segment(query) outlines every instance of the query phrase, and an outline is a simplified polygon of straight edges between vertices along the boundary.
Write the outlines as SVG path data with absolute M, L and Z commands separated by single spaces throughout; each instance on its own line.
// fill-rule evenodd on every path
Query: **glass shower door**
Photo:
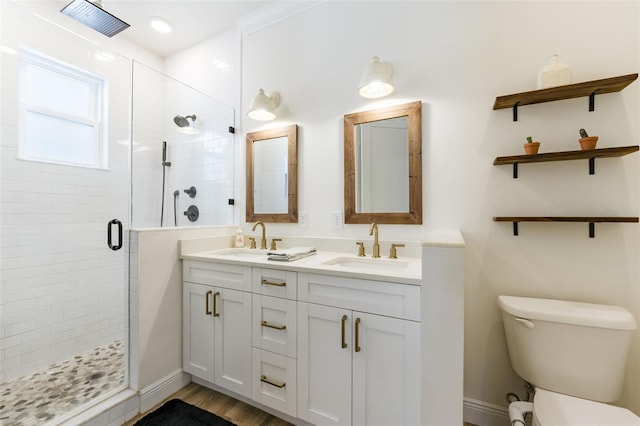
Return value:
M 127 242 L 130 208 L 130 131 L 131 60 L 107 51 L 24 10 L 14 2 L 1 2 L 1 86 L 2 90 L 0 166 L 0 423 L 29 425 L 62 419 L 82 409 L 83 405 L 111 395 L 127 385 L 128 248 Z

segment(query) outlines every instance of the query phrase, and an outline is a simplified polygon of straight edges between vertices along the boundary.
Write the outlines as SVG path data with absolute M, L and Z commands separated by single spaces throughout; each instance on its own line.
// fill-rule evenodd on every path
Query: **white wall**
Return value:
M 380 236 L 386 240 L 419 239 L 430 229 L 460 228 L 466 241 L 465 397 L 504 406 L 506 392 L 522 393 L 521 381 L 510 368 L 496 297 L 503 294 L 569 299 L 626 306 L 640 322 L 639 226 L 635 224 L 597 224 L 595 239 L 588 239 L 587 224 L 520 224 L 520 236 L 513 238 L 511 224 L 492 222 L 493 215 L 638 215 L 638 154 L 596 161 L 596 175 L 588 175 L 585 161 L 520 166 L 520 179 L 511 179 L 511 168 L 491 166 L 495 156 L 520 154 L 526 136 L 532 135 L 542 142 L 541 152 L 578 149 L 578 128 L 600 136 L 600 147 L 638 145 L 640 81 L 620 93 L 596 96 L 596 112 L 587 112 L 587 98 L 522 107 L 518 123 L 512 122 L 510 110 L 491 110 L 496 96 L 536 89 L 537 72 L 554 52 L 572 66 L 575 82 L 639 72 L 638 2 L 327 2 L 287 20 L 242 36 L 242 133 L 296 122 L 299 127 L 299 211 L 308 211 L 308 229 L 294 224 L 267 224 L 269 234 L 287 235 L 356 236 L 368 239 L 366 225 L 345 225 L 343 229 L 334 229 L 331 212 L 343 210 L 342 143 L 342 115 L 353 112 L 418 99 L 423 101 L 423 226 L 380 226 Z M 374 54 L 394 65 L 396 93 L 379 103 L 359 98 L 356 88 L 362 72 Z M 251 98 L 259 88 L 281 92 L 284 115 L 265 126 L 244 117 Z M 620 404 L 640 414 L 640 334 L 635 331 L 624 391 Z
M 131 342 L 132 388 L 142 390 L 153 385 L 158 381 L 182 368 L 182 262 L 179 258 L 179 241 L 183 239 L 225 236 L 222 240 L 228 247 L 231 242 L 232 227 L 200 227 L 196 228 L 174 228 L 132 231 L 131 298 L 132 325 Z
M 219 102 L 234 109 L 233 124 L 236 132 L 233 136 L 233 155 L 234 161 L 232 197 L 236 200 L 235 208 L 224 212 L 231 215 L 234 223 L 238 223 L 244 215 L 243 202 L 244 169 L 241 155 L 244 141 L 240 127 L 240 119 L 239 115 L 241 94 L 240 81 L 241 59 L 241 32 L 237 29 L 233 29 L 166 58 L 163 71 L 168 75 L 204 93 Z

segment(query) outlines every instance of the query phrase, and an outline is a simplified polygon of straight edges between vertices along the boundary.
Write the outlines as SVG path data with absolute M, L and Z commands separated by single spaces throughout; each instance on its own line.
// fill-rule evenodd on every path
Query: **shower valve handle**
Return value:
M 199 209 L 194 205 L 190 205 L 187 210 L 188 211 L 184 211 L 184 215 L 187 216 L 188 220 L 192 222 L 194 222 L 198 220 L 199 216 Z
M 195 187 L 193 186 L 192 186 L 189 188 L 184 190 L 184 193 L 188 194 L 190 198 L 195 198 L 197 191 Z

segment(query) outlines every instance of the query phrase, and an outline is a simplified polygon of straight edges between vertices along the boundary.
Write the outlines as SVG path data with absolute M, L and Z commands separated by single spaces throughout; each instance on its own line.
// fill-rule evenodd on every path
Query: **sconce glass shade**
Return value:
M 269 96 L 265 95 L 264 90 L 260 89 L 253 99 L 250 106 L 248 113 L 247 113 L 250 118 L 260 121 L 268 121 L 272 120 L 276 117 L 275 110 L 280 104 L 280 97 L 277 91 L 272 93 Z
M 390 63 L 380 62 L 378 57 L 374 56 L 371 63 L 368 67 L 362 78 L 360 85 L 358 89 L 360 96 L 371 99 L 380 98 L 391 94 L 394 90 L 394 86 L 392 82 L 393 67 Z

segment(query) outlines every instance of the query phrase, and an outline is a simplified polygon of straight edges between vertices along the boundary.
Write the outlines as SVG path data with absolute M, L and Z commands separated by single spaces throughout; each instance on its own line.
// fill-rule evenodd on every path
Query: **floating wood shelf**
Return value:
M 518 164 L 523 163 L 532 163 L 558 161 L 564 161 L 585 159 L 589 160 L 589 174 L 593 175 L 595 172 L 595 158 L 620 157 L 630 154 L 639 150 L 640 146 L 636 145 L 632 146 L 594 149 L 595 150 L 583 150 L 556 152 L 542 153 L 530 155 L 526 155 L 504 156 L 495 158 L 493 165 L 508 165 L 513 164 L 513 178 L 518 178 Z
M 497 97 L 494 103 L 493 109 L 496 110 L 500 109 L 513 108 L 513 121 L 517 121 L 517 108 L 520 106 L 553 101 L 583 97 L 589 97 L 589 111 L 595 110 L 595 95 L 621 91 L 638 78 L 638 73 L 620 76 L 549 88 L 502 96 Z
M 513 232 L 514 236 L 518 236 L 518 222 L 574 222 L 589 223 L 589 238 L 595 238 L 595 223 L 639 223 L 639 217 L 617 217 L 613 216 L 599 217 L 569 217 L 565 216 L 557 217 L 520 216 L 519 216 L 512 217 L 494 217 L 493 220 L 497 222 L 513 222 Z

